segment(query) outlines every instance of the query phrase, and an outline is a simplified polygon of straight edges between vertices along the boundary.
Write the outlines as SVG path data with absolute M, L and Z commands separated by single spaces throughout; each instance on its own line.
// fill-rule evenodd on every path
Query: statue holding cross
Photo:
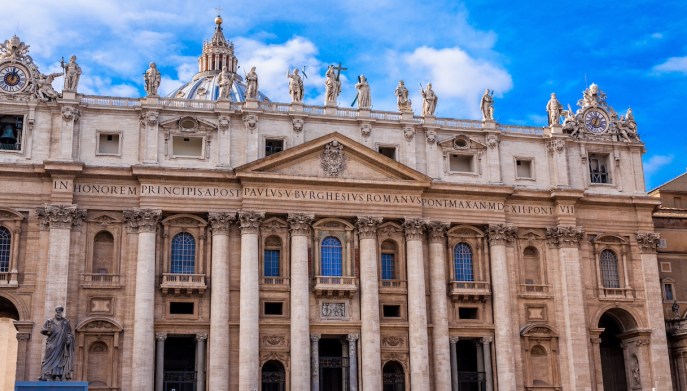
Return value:
M 347 70 L 347 68 L 343 68 L 340 62 L 337 66 L 331 65 L 327 68 L 325 83 L 325 105 L 332 106 L 336 106 L 338 97 L 341 91 L 340 74 L 342 70 Z

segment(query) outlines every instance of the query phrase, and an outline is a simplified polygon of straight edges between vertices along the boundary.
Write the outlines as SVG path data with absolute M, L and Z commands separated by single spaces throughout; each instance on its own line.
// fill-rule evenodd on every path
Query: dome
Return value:
M 229 97 L 229 101 L 240 102 L 245 101 L 247 86 L 238 72 L 238 61 L 235 56 L 233 43 L 227 41 L 223 34 L 222 19 L 219 15 L 215 19 L 215 30 L 211 40 L 203 42 L 203 50 L 198 59 L 199 71 L 191 80 L 169 94 L 168 97 L 173 98 L 200 100 L 217 100 L 220 94 L 220 87 L 218 81 L 219 75 L 224 67 L 233 77 L 233 83 Z M 258 91 L 257 96 L 257 101 L 270 101 L 265 95 Z

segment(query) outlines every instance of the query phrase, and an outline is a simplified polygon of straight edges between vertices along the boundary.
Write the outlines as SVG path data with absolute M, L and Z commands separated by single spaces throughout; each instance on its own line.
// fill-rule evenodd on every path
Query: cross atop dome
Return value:
M 219 15 L 214 19 L 216 26 L 211 40 L 203 42 L 203 51 L 198 60 L 200 73 L 205 73 L 216 74 L 220 72 L 225 65 L 229 72 L 236 73 L 238 68 L 238 62 L 234 54 L 234 48 L 233 43 L 227 41 L 223 33 L 222 25 L 223 21 L 222 17 Z

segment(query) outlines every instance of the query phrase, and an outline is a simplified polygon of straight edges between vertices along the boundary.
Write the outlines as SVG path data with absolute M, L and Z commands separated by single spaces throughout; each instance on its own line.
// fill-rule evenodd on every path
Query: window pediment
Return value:
M 203 219 L 197 216 L 188 214 L 181 214 L 179 215 L 174 215 L 167 218 L 162 221 L 162 224 L 168 226 L 173 226 L 196 227 L 207 227 L 207 222 Z
M 24 217 L 21 213 L 8 209 L 0 209 L 0 221 L 21 221 L 25 218 Z
M 483 143 L 473 138 L 469 137 L 465 135 L 457 135 L 457 136 L 442 140 L 438 143 L 441 148 L 446 152 L 455 151 L 480 151 L 485 149 L 488 147 Z
M 159 127 L 169 133 L 182 133 L 186 134 L 201 133 L 209 133 L 217 129 L 217 125 L 203 119 L 191 116 L 179 116 L 167 120 L 161 121 Z

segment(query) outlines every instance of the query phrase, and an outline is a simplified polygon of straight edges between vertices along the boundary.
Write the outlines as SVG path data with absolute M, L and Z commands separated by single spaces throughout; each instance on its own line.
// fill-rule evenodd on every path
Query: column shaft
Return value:
M 197 334 L 196 337 L 196 376 L 197 382 L 196 387 L 196 391 L 205 391 L 205 366 L 206 368 L 205 359 L 205 345 L 207 338 L 207 334 Z
M 412 390 L 430 390 L 429 367 L 426 298 L 423 251 L 421 238 L 407 238 L 407 260 L 408 286 L 409 349 L 410 353 L 410 381 Z
M 311 384 L 310 391 L 319 391 L 319 344 L 320 334 L 312 334 L 310 337 L 310 343 L 311 369 L 312 373 L 311 380 Z
M 453 336 L 450 340 L 450 354 L 451 376 L 452 379 L 451 384 L 451 391 L 459 391 L 458 375 L 457 356 L 457 346 L 458 338 Z
M 445 270 L 445 259 L 444 236 L 448 224 L 433 222 L 429 224 L 430 231 L 429 258 L 430 279 L 430 292 L 432 323 L 432 344 L 434 376 L 434 389 L 439 390 L 447 390 L 451 388 L 451 376 L 449 339 L 447 297 L 446 285 L 447 281 Z
M 492 339 L 491 337 L 487 337 L 482 339 L 483 349 L 484 367 L 486 383 L 486 391 L 493 391 L 493 378 L 492 367 L 491 352 L 490 343 Z
M 155 373 L 155 391 L 163 391 L 164 379 L 164 350 L 165 346 L 166 334 L 162 333 L 156 334 L 156 350 Z
M 513 326 L 510 301 L 510 284 L 506 253 L 506 245 L 501 241 L 491 241 L 490 246 L 491 261 L 492 271 L 491 270 L 493 306 L 495 333 L 496 359 L 498 385 L 499 389 L 506 390 L 515 389 L 516 385 L 515 374 L 515 367 L 513 347 Z
M 350 381 L 350 391 L 358 391 L 358 375 L 357 352 L 357 347 L 358 335 L 354 334 L 349 334 L 347 338 L 348 342 L 349 354 L 349 363 Z M 371 385 L 364 385 L 364 389 L 369 390 L 381 390 L 381 388 L 375 388 L 376 382 Z
M 259 388 L 258 382 L 260 373 L 259 368 L 259 292 L 258 237 L 257 232 L 243 230 L 241 237 L 240 322 L 239 355 L 239 391 L 252 391 Z
M 228 375 L 230 371 L 230 357 L 229 306 L 230 299 L 229 282 L 229 239 L 227 233 L 217 233 L 213 229 L 212 244 L 212 277 L 210 311 L 210 333 L 208 379 L 208 389 L 215 391 L 227 391 L 229 386 Z
M 54 310 L 57 305 L 61 305 L 65 307 L 65 314 L 68 310 L 67 295 L 69 265 L 71 227 L 61 227 L 53 228 L 51 227 L 49 233 L 49 240 L 48 263 L 47 271 L 48 281 L 46 285 L 45 306 L 45 319 L 52 317 Z
M 377 249 L 375 236 L 360 239 L 360 284 L 361 306 L 361 349 L 362 383 L 365 390 L 380 390 L 382 386 L 380 327 L 378 274 Z
M 155 232 L 139 232 L 137 258 L 135 295 L 136 299 L 134 311 L 134 327 L 133 344 L 134 348 L 132 362 L 132 390 L 137 391 L 150 391 L 153 387 L 154 343 L 154 306 L 155 284 Z
M 297 214 L 287 216 L 291 229 L 291 237 L 290 300 L 291 322 L 290 335 L 291 357 L 296 358 L 291 360 L 291 390 L 307 390 L 311 383 L 310 340 L 310 299 L 308 263 L 308 250 L 310 227 L 313 216 Z

